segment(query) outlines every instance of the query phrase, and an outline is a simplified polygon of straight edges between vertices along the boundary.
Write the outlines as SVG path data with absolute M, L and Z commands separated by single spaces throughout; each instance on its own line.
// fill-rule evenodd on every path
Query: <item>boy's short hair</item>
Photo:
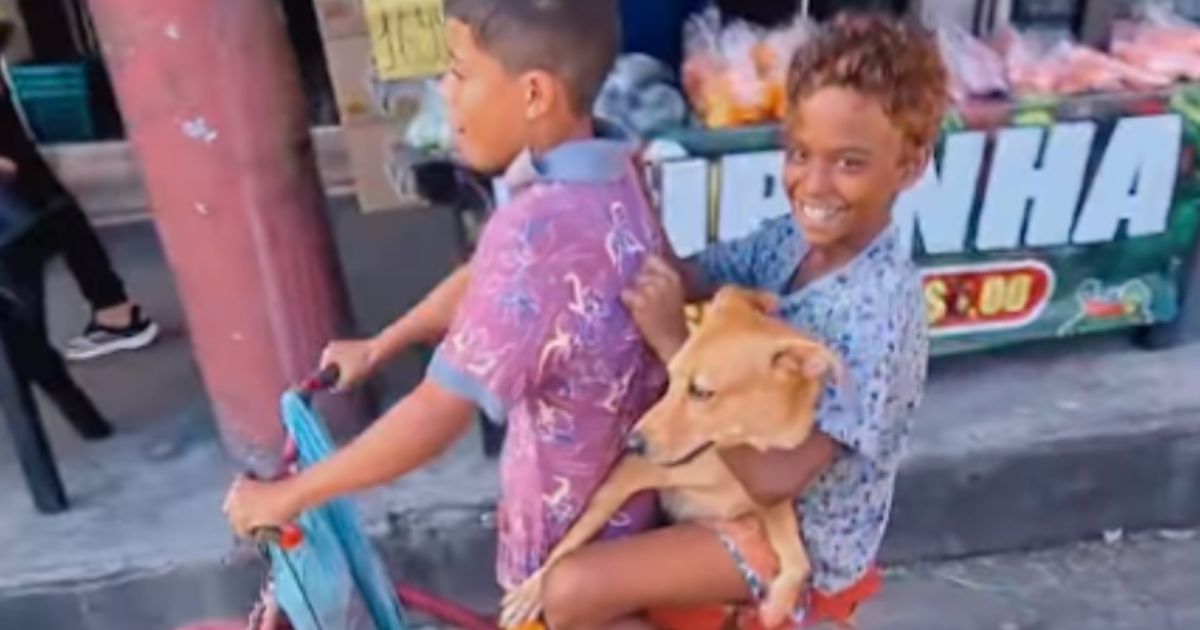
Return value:
M 885 15 L 869 13 L 843 13 L 825 26 L 814 39 L 802 46 L 795 55 L 788 75 L 788 101 L 793 108 L 802 99 L 823 88 L 840 87 L 851 89 L 875 98 L 912 147 L 929 151 L 936 143 L 943 117 L 950 101 L 947 72 L 935 41 L 923 28 Z
M 569 90 L 573 106 L 580 113 L 590 113 L 602 86 L 613 66 L 620 47 L 620 25 L 615 0 L 445 0 L 446 18 L 461 21 L 471 29 L 479 46 L 513 73 L 541 70 L 558 77 Z

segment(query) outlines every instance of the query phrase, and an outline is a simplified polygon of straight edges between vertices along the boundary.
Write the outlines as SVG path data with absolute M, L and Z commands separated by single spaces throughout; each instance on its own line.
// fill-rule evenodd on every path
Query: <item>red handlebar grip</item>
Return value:
M 252 537 L 260 544 L 270 543 L 278 545 L 283 551 L 292 551 L 302 545 L 305 537 L 302 529 L 294 524 L 289 524 L 279 527 L 264 527 L 255 529 L 252 533 Z
M 288 524 L 280 528 L 278 543 L 281 549 L 285 551 L 291 551 L 302 545 L 304 541 L 304 534 L 302 529 L 296 525 Z

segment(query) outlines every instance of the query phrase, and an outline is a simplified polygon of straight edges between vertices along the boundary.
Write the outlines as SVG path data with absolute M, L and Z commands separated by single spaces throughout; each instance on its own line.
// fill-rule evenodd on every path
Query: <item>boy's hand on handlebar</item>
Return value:
M 372 375 L 376 368 L 379 360 L 375 342 L 369 338 L 365 340 L 343 340 L 331 342 L 324 351 L 320 363 L 320 368 L 325 369 L 331 366 L 337 366 L 339 373 L 339 378 L 335 387 L 335 391 L 344 391 L 355 388 Z
M 295 519 L 302 510 L 302 504 L 296 494 L 292 479 L 275 482 L 261 482 L 240 475 L 232 485 L 224 502 L 223 510 L 236 534 L 245 538 L 250 538 L 256 529 L 268 527 L 281 527 Z

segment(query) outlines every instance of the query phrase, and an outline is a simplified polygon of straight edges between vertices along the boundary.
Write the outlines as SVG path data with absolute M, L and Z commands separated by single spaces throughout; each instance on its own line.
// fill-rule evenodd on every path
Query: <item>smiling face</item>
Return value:
M 902 131 L 894 125 L 876 99 L 848 88 L 824 87 L 803 98 L 795 104 L 786 128 L 787 155 L 784 176 L 794 218 L 804 231 L 806 240 L 814 246 L 862 245 L 889 224 L 891 207 L 897 195 L 910 184 L 918 171 L 913 150 L 906 143 Z
M 662 466 L 682 466 L 709 449 L 748 445 L 762 450 L 794 448 L 802 443 L 812 431 L 814 409 L 826 378 L 837 364 L 828 350 L 766 314 L 773 309 L 773 297 L 728 287 L 719 293 L 700 326 L 670 364 L 670 384 L 666 394 L 635 427 L 631 441 L 640 443 L 643 456 Z
M 442 79 L 441 89 L 448 106 L 450 122 L 454 131 L 456 147 L 462 158 L 472 168 L 483 173 L 496 173 L 508 167 L 528 144 L 527 131 L 528 126 L 525 76 L 511 74 L 502 63 L 479 46 L 472 28 L 460 20 L 450 19 L 447 24 L 447 42 L 450 58 L 450 69 Z
M 921 175 L 932 153 L 948 101 L 947 74 L 938 48 L 931 34 L 915 25 L 880 14 L 843 12 L 797 50 L 788 74 L 788 114 L 784 132 L 788 158 L 785 170 L 786 184 L 796 220 L 810 244 L 819 249 L 838 248 L 857 251 L 866 246 L 890 222 L 890 210 L 895 198 Z

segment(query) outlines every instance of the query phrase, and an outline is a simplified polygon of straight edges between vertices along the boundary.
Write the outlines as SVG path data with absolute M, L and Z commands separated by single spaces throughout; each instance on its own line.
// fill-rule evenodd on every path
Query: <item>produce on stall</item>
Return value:
M 952 24 L 939 24 L 935 30 L 939 47 L 942 52 L 950 75 L 952 96 L 958 104 L 974 98 L 1004 97 L 1009 93 L 1010 87 L 1004 61 L 996 51 L 973 36 L 962 27 Z
M 1007 96 L 1011 88 L 1016 96 L 1088 94 L 1098 92 L 1150 90 L 1171 86 L 1174 82 L 1200 79 L 1200 27 L 1179 16 L 1166 5 L 1151 3 L 1142 8 L 1134 18 L 1116 22 L 1111 54 L 1079 43 L 1068 31 L 1004 27 L 985 40 L 974 36 L 960 26 L 948 23 L 936 25 L 935 32 L 951 75 L 956 102 Z M 737 19 L 724 24 L 714 9 L 689 19 L 685 32 L 686 58 L 683 68 L 684 86 L 699 121 L 711 130 L 775 122 L 782 118 L 784 85 L 790 53 L 812 33 L 813 23 L 801 16 L 785 28 L 765 29 Z
M 1173 80 L 1200 80 L 1200 30 L 1162 5 L 1152 5 L 1146 9 L 1141 19 L 1121 21 L 1114 26 L 1113 52 L 1119 58 L 1134 66 Z
M 784 28 L 768 30 L 738 19 L 723 26 L 718 12 L 711 10 L 690 18 L 685 28 L 685 60 L 683 70 L 683 85 L 700 120 L 711 129 L 763 123 L 780 119 L 784 112 L 787 68 L 793 51 L 810 35 L 813 25 L 801 16 Z

